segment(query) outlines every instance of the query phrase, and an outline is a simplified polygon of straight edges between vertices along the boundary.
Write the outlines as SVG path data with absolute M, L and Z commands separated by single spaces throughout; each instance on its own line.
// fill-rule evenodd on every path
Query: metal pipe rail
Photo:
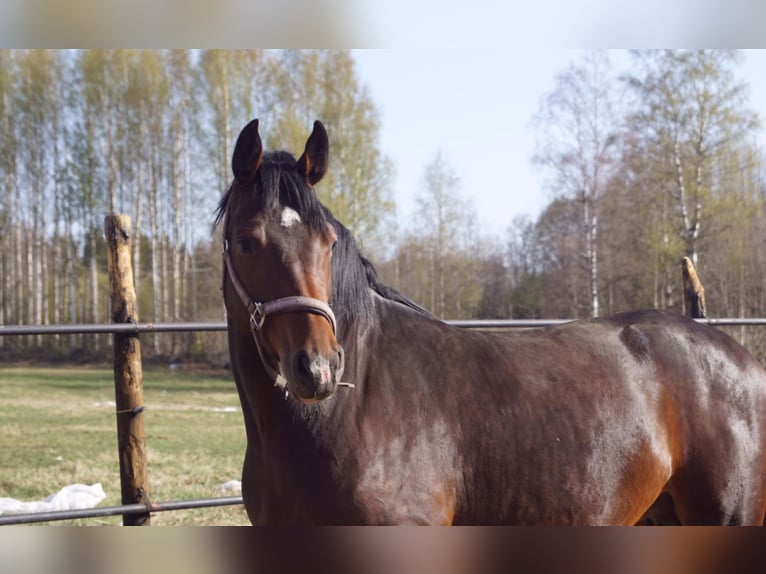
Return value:
M 94 334 L 156 333 L 205 331 L 209 332 L 220 331 L 226 331 L 228 325 L 224 322 L 217 323 L 189 322 L 180 323 L 147 323 L 105 324 L 64 324 L 40 326 L 36 325 L 14 325 L 0 326 L 0 336 L 49 335 Z
M 0 336 L 47 335 L 145 333 L 198 332 L 225 332 L 228 325 L 224 322 L 179 322 L 172 323 L 86 324 L 29 325 L 0 325 Z M 461 328 L 480 329 L 491 329 L 538 328 L 559 325 L 574 321 L 574 319 L 510 319 L 506 320 L 446 320 L 445 323 Z M 766 326 L 766 318 L 707 318 L 694 321 L 713 326 Z
M 4 525 L 23 524 L 102 517 L 120 515 L 144 514 L 148 512 L 159 512 L 244 504 L 241 495 L 232 497 L 223 497 L 152 503 L 148 505 L 140 504 L 134 504 L 92 508 L 88 509 L 78 509 L 30 513 L 8 514 L 0 515 L 0 526 Z

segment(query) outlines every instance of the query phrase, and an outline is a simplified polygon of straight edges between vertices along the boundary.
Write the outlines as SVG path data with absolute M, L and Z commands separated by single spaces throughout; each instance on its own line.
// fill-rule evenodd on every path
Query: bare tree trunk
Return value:
M 219 167 L 219 182 L 225 182 L 229 180 L 229 170 L 231 154 L 230 147 L 232 138 L 230 122 L 231 97 L 229 88 L 228 68 L 226 62 L 221 62 L 222 74 L 222 100 L 221 104 L 223 108 L 222 112 L 223 116 L 223 124 L 222 128 L 223 142 L 221 153 Z M 220 57 L 225 58 L 225 56 Z
M 445 318 L 446 309 L 445 296 L 445 280 L 444 257 L 442 254 L 437 257 L 437 266 L 436 271 L 438 280 L 437 285 L 437 299 L 438 317 Z
M 597 237 L 597 216 L 593 208 L 591 199 L 588 196 L 587 192 L 583 191 L 581 200 L 583 204 L 583 221 L 584 235 L 586 250 L 586 258 L 588 266 L 590 301 L 590 311 L 591 317 L 595 318 L 599 316 L 598 277 L 598 267 L 596 241 Z
M 191 317 L 186 318 L 194 321 L 198 321 L 197 282 L 197 275 L 194 230 L 193 195 L 191 180 L 191 171 L 190 146 L 187 142 L 184 167 L 186 176 L 187 188 L 184 200 L 184 206 L 186 226 L 186 250 L 185 254 L 186 260 L 184 278 L 184 300 L 191 301 Z M 199 339 L 199 334 L 195 334 L 194 337 Z
M 134 196 L 133 209 L 133 214 L 135 219 L 134 232 L 134 239 L 132 245 L 133 252 L 132 260 L 135 290 L 140 297 L 141 269 L 141 240 L 143 207 L 142 200 L 146 191 L 145 179 L 147 158 L 145 154 L 146 147 L 149 136 L 148 133 L 147 122 L 142 120 L 145 116 L 145 108 L 142 100 L 139 106 L 139 117 L 142 119 L 139 122 L 139 142 L 137 147 L 134 151 L 134 159 L 136 166 L 136 182 L 137 192 Z
M 15 215 L 12 203 L 13 199 L 11 183 L 12 178 L 11 169 L 12 162 L 11 157 L 11 150 L 4 147 L 3 151 L 7 156 L 3 164 L 3 185 L 4 201 L 7 211 L 4 226 L 0 226 L 0 325 L 4 325 L 10 322 L 12 310 L 13 292 L 13 260 L 12 256 L 13 250 L 13 228 Z M 11 130 L 10 121 L 11 111 L 9 107 L 10 100 L 8 90 L 3 90 L 0 102 L 0 109 L 4 113 L 0 117 L 2 121 L 2 128 L 7 137 L 11 137 Z M 0 337 L 0 347 L 4 346 L 4 337 Z M 3 63 L 8 61 L 3 57 Z
M 136 165 L 136 176 L 137 192 L 134 198 L 133 212 L 135 219 L 133 249 L 133 267 L 135 287 L 136 292 L 140 295 L 140 286 L 142 277 L 141 272 L 141 239 L 143 219 L 143 212 L 144 206 L 142 200 L 146 192 L 146 184 L 147 166 L 148 158 L 146 152 L 149 139 L 149 130 L 146 121 L 140 121 L 139 124 L 140 143 L 135 155 Z M 139 117 L 145 118 L 145 107 L 142 100 L 139 109 Z
M 158 192 L 157 188 L 159 184 L 158 178 L 156 172 L 157 167 L 156 164 L 153 168 L 152 186 L 150 194 L 149 215 L 150 219 L 151 243 L 152 295 L 153 320 L 157 322 L 161 320 L 159 267 L 159 246 L 158 235 L 159 231 L 158 218 Z M 153 342 L 153 349 L 155 353 L 159 353 L 159 339 L 155 336 Z M 158 161 L 156 157 L 154 161 Z
M 13 213 L 15 214 L 14 235 L 15 260 L 14 279 L 14 294 L 16 314 L 16 323 L 24 323 L 24 301 L 22 296 L 23 288 L 23 252 L 24 246 L 22 230 L 23 226 L 23 221 L 21 209 L 20 192 L 18 186 L 15 186 L 16 191 L 14 194 L 15 199 Z
M 6 309 L 8 293 L 8 284 L 7 253 L 9 253 L 7 243 L 4 234 L 0 239 L 0 325 L 6 325 Z M 5 337 L 0 337 L 0 348 L 4 347 L 4 341 Z M 0 234 L 4 231 L 0 226 Z
M 98 280 L 96 252 L 97 246 L 96 242 L 95 227 L 92 227 L 89 234 L 89 242 L 91 255 L 89 265 L 91 300 L 91 321 L 97 323 L 99 319 L 99 295 Z M 96 333 L 92 339 L 94 347 L 94 351 L 100 350 L 100 336 Z
M 688 191 L 685 184 L 679 144 L 677 133 L 676 135 L 673 148 L 673 160 L 676 173 L 676 182 L 677 190 L 674 196 L 678 204 L 678 208 L 681 215 L 683 228 L 682 232 L 682 236 L 686 245 L 686 254 L 694 265 L 698 263 L 697 259 L 696 242 L 699 235 L 700 227 L 699 217 L 701 210 L 701 204 L 698 198 L 695 204 L 694 221 L 691 219 L 687 205 L 688 195 Z
M 34 265 L 35 261 L 34 252 L 34 240 L 33 231 L 28 229 L 25 233 L 26 239 L 25 245 L 26 257 L 26 288 L 27 298 L 26 322 L 33 323 L 35 319 L 35 296 L 34 273 Z
M 54 218 L 53 253 L 53 272 L 52 276 L 53 282 L 53 302 L 52 319 L 54 324 L 61 324 L 61 312 L 63 300 L 63 285 L 61 280 L 64 269 L 63 270 L 64 263 L 62 255 L 61 221 L 63 212 L 61 195 L 58 182 L 59 178 L 54 176 L 54 180 L 58 183 L 54 183 L 54 203 L 55 207 Z M 54 141 L 54 168 L 58 173 L 59 165 L 59 153 L 57 137 L 57 128 L 55 128 L 56 135 Z M 60 346 L 61 340 L 59 335 L 55 335 L 56 346 Z
M 746 302 L 746 266 L 744 262 L 740 262 L 739 271 L 740 275 L 739 280 L 739 294 L 738 317 L 743 318 L 745 317 Z M 744 325 L 740 325 L 740 334 L 739 341 L 744 347 L 746 344 L 746 334 L 747 332 Z
M 170 307 L 169 288 L 167 279 L 168 275 L 168 237 L 164 232 L 160 244 L 160 271 L 161 281 L 162 315 L 164 321 L 170 316 Z
M 436 303 L 436 285 L 437 281 L 436 274 L 436 259 L 438 256 L 435 249 L 432 250 L 429 262 L 429 307 L 437 317 L 443 318 L 439 315 Z
M 112 214 L 116 213 L 116 198 L 117 176 L 116 156 L 115 147 L 115 137 L 113 131 L 113 123 L 111 114 L 105 113 L 103 117 L 104 125 L 103 129 L 107 139 L 106 146 L 107 187 L 108 197 L 109 213 Z M 110 111 L 114 103 L 111 97 L 106 94 L 106 88 L 102 87 L 104 94 L 104 98 L 107 103 L 106 109 Z
M 66 229 L 66 245 L 65 249 L 66 255 L 66 271 L 68 294 L 69 316 L 69 322 L 74 325 L 77 321 L 76 290 L 75 261 L 74 240 L 71 214 L 68 212 L 65 225 Z M 70 350 L 78 345 L 80 340 L 76 334 L 69 337 Z
M 179 320 L 179 316 L 181 292 L 181 262 L 182 240 L 181 228 L 182 206 L 183 169 L 181 157 L 183 142 L 183 137 L 180 121 L 176 127 L 175 152 L 173 160 L 174 166 L 172 212 L 172 261 L 173 289 L 172 314 L 174 322 Z
M 36 258 L 35 270 L 37 287 L 36 297 L 36 324 L 41 325 L 49 325 L 48 312 L 48 266 L 47 257 L 48 253 L 46 237 L 47 224 L 45 203 L 46 203 L 45 183 L 44 182 L 39 190 L 38 222 L 40 226 L 35 229 Z M 36 343 L 38 347 L 42 346 L 43 340 L 42 335 L 38 335 Z M 41 164 L 39 173 L 45 173 L 45 167 Z
M 61 79 L 59 66 L 54 73 L 56 80 L 52 101 L 51 136 L 53 148 L 53 179 L 54 231 L 52 253 L 52 277 L 53 305 L 52 314 L 46 311 L 46 317 L 51 318 L 54 324 L 61 324 L 61 312 L 64 296 L 64 287 L 62 279 L 64 272 L 64 264 L 61 226 L 64 210 L 63 178 L 64 170 L 61 154 L 61 147 L 63 131 L 62 124 L 64 109 L 64 102 L 66 98 Z M 61 350 L 62 340 L 59 335 L 55 335 L 54 340 L 58 349 Z
M 48 271 L 49 267 L 47 242 L 40 238 L 40 252 L 38 265 L 39 281 L 39 290 L 40 306 L 39 310 L 40 320 L 39 325 L 50 325 L 49 310 L 49 283 L 48 279 L 49 275 Z M 42 345 L 42 336 L 39 336 L 38 345 Z
M 194 232 L 195 228 L 194 223 L 195 219 L 194 214 L 193 187 L 191 184 L 191 163 L 187 157 L 187 162 L 186 166 L 188 187 L 185 199 L 186 242 L 187 250 L 185 254 L 186 261 L 185 265 L 184 300 L 190 302 L 191 308 L 187 307 L 185 311 L 187 320 L 195 321 L 199 320 L 197 290 L 198 292 L 197 261 Z M 200 334 L 196 333 L 192 336 L 194 340 L 200 340 Z M 191 316 L 187 316 L 190 312 Z
M 142 213 L 142 204 L 141 200 L 145 192 L 144 179 L 144 166 L 143 162 L 139 157 L 137 168 L 137 192 L 134 197 L 133 210 L 135 221 L 132 259 L 134 282 L 136 293 L 140 294 L 141 264 L 141 235 Z
M 16 268 L 13 253 L 20 251 L 14 245 L 16 235 L 15 230 L 17 219 L 13 204 L 13 177 L 9 170 L 5 172 L 4 179 L 8 210 L 8 215 L 6 223 L 6 228 L 2 230 L 2 242 L 4 253 L 2 273 L 2 303 L 3 311 L 2 324 L 16 323 L 14 315 Z
M 184 184 L 184 174 L 182 157 L 184 144 L 183 131 L 183 120 L 177 116 L 175 124 L 175 135 L 173 147 L 172 163 L 173 175 L 172 217 L 171 264 L 173 280 L 172 291 L 172 315 L 173 321 L 180 321 L 181 294 L 181 264 L 182 243 L 181 228 L 182 206 L 182 188 Z M 178 347 L 178 335 L 171 338 L 172 343 L 171 354 L 176 354 Z
M 42 306 L 44 287 L 45 287 L 42 272 L 43 246 L 42 235 L 44 227 L 42 219 L 42 200 L 43 192 L 40 188 L 33 191 L 35 198 L 34 202 L 33 225 L 30 240 L 31 246 L 30 250 L 32 259 L 29 266 L 30 276 L 30 299 L 32 299 L 32 322 L 36 325 L 43 325 L 42 312 Z M 35 346 L 40 347 L 42 344 L 42 336 L 37 334 L 34 338 Z

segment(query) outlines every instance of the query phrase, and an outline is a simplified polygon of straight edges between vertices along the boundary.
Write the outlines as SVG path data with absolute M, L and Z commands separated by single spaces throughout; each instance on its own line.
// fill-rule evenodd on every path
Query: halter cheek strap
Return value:
M 300 311 L 322 315 L 330 324 L 334 335 L 336 334 L 336 317 L 328 304 L 320 300 L 304 296 L 293 296 L 285 297 L 266 302 L 258 302 L 251 298 L 236 274 L 229 250 L 229 241 L 225 240 L 222 254 L 224 265 L 224 269 L 240 299 L 250 315 L 250 328 L 258 351 L 266 371 L 274 381 L 276 386 L 286 387 L 286 380 L 271 364 L 264 352 L 264 342 L 262 338 L 261 331 L 268 315 Z

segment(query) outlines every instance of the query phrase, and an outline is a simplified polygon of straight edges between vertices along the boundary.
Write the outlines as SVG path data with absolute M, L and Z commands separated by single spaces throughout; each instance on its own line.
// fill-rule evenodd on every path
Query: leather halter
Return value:
M 250 328 L 258 351 L 266 371 L 274 381 L 276 386 L 286 387 L 286 380 L 268 361 L 262 348 L 263 343 L 260 339 L 260 333 L 268 316 L 282 313 L 299 311 L 313 313 L 323 316 L 330 324 L 334 335 L 336 334 L 336 317 L 328 304 L 320 300 L 304 296 L 289 296 L 265 302 L 255 301 L 248 293 L 235 271 L 229 250 L 229 242 L 226 238 L 222 254 L 224 265 L 224 271 L 228 276 L 240 299 L 250 315 Z

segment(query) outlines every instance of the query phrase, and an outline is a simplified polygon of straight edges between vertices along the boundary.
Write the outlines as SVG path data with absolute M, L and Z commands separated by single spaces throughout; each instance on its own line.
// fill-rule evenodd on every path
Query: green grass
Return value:
M 120 488 L 114 401 L 113 370 L 101 368 L 46 368 L 17 366 L 0 368 L 0 496 L 25 500 L 41 500 L 67 484 L 100 482 L 108 496 L 99 506 L 120 505 Z M 246 443 L 240 407 L 233 380 L 227 375 L 147 367 L 143 373 L 146 436 L 150 498 L 158 502 L 181 499 L 205 498 L 221 495 L 218 489 L 225 481 L 240 478 Z M 176 525 L 249 524 L 242 506 L 163 512 L 152 515 L 153 525 Z M 120 524 L 121 517 L 68 522 L 76 524 Z M 235 407 L 235 412 L 215 411 Z

